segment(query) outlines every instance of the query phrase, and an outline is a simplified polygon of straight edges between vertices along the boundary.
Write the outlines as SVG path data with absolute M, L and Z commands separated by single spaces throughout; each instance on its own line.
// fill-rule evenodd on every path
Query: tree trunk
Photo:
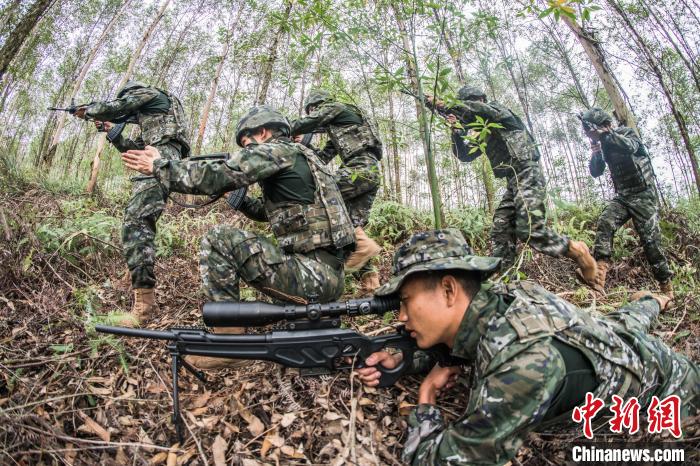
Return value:
M 625 11 L 613 0 L 608 0 L 608 3 L 612 8 L 622 19 L 627 29 L 632 35 L 659 83 L 675 120 L 678 126 L 680 134 L 686 148 L 693 172 L 698 193 L 700 194 L 700 172 L 695 152 L 684 117 L 673 101 L 672 93 L 661 70 L 660 65 L 653 53 L 649 48 L 645 41 L 634 27 Z
M 414 92 L 418 97 L 415 101 L 417 115 L 421 130 L 421 137 L 424 151 L 432 202 L 434 217 L 434 224 L 435 228 L 440 229 L 445 222 L 443 211 L 439 185 L 436 174 L 434 157 L 433 155 L 430 129 L 428 121 L 428 115 L 424 103 L 424 95 L 421 82 L 418 78 L 419 74 L 417 64 L 417 55 L 415 45 L 415 36 L 410 41 L 407 29 L 401 17 L 401 12 L 398 6 L 392 1 L 391 6 L 393 10 L 402 41 L 404 58 L 406 65 L 406 71 Z
M 402 202 L 400 167 L 401 161 L 398 148 L 398 137 L 396 127 L 393 93 L 389 90 L 388 94 L 389 114 L 389 128 L 390 142 L 389 146 L 392 154 L 394 169 L 394 183 L 395 181 L 394 190 L 395 200 L 400 203 Z
M 638 132 L 636 120 L 631 110 L 630 110 L 614 76 L 604 57 L 604 55 L 599 43 L 574 20 L 562 14 L 562 19 L 572 31 L 581 44 L 592 63 L 612 103 L 615 110 L 616 117 L 620 124 L 631 128 Z
M 28 37 L 32 30 L 44 14 L 51 6 L 55 0 L 36 0 L 29 8 L 26 14 L 22 17 L 14 28 L 7 37 L 3 46 L 0 50 L 0 83 L 10 64 Z
M 223 67 L 229 52 L 234 30 L 238 24 L 243 8 L 241 7 L 235 17 L 231 11 L 231 21 L 228 30 L 224 48 L 213 79 L 211 85 L 211 89 L 204 107 L 200 121 L 197 138 L 194 150 L 194 155 L 200 155 L 201 148 L 206 128 L 210 110 L 218 88 L 219 81 Z
M 89 53 L 86 61 L 81 68 L 79 75 L 75 80 L 73 86 L 69 99 L 72 101 L 77 95 L 87 74 L 87 73 L 103 44 L 107 36 L 116 24 L 119 19 L 123 17 L 126 10 L 131 2 L 131 0 L 125 0 L 122 5 L 103 30 L 99 37 L 95 42 Z M 61 111 L 49 148 L 41 158 L 42 163 L 50 167 L 56 152 L 68 114 Z
M 274 67 L 278 53 L 279 44 L 289 19 L 293 4 L 291 0 L 286 0 L 286 5 L 283 19 L 281 19 L 276 34 L 270 47 L 270 51 L 261 71 L 262 79 L 260 89 L 256 99 L 256 105 L 264 105 L 266 102 L 269 86 L 271 80 Z
M 167 8 L 171 0 L 164 0 L 154 19 L 142 37 L 139 43 L 132 54 L 128 67 L 121 79 L 117 87 L 119 89 L 123 87 L 133 74 L 135 66 L 145 46 L 156 27 L 164 15 Z M 97 149 L 93 158 L 90 178 L 86 189 L 87 193 L 92 194 L 96 186 L 98 173 L 100 165 L 100 157 L 107 142 L 105 133 L 100 133 L 99 136 Z

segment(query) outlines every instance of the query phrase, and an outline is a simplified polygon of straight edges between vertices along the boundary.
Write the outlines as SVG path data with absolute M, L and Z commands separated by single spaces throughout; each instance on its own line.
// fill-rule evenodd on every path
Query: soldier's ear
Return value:
M 450 306 L 454 305 L 457 299 L 458 291 L 462 288 L 458 281 L 454 276 L 448 274 L 448 275 L 443 276 L 440 282 L 440 290 L 443 294 L 446 300 L 446 303 Z

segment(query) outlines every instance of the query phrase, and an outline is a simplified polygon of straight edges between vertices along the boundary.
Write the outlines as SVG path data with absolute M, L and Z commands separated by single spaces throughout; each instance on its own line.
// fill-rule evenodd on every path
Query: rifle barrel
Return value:
M 94 327 L 97 332 L 130 337 L 155 339 L 170 340 L 175 340 L 176 336 L 174 333 L 166 331 L 148 330 L 133 328 L 97 325 Z

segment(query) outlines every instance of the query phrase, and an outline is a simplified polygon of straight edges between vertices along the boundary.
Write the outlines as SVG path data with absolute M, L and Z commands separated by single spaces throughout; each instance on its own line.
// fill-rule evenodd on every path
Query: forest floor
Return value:
M 366 389 L 343 372 L 313 379 L 262 361 L 240 370 L 209 371 L 207 384 L 184 372 L 180 381 L 182 409 L 186 427 L 185 442 L 178 444 L 171 420 L 170 358 L 162 341 L 107 338 L 94 332 L 94 323 L 110 323 L 109 314 L 127 311 L 131 300 L 117 233 L 121 210 L 106 201 L 91 202 L 80 196 L 57 195 L 35 185 L 14 183 L 0 191 L 0 400 L 0 464 L 116 464 L 305 464 L 314 463 L 399 464 L 408 411 L 416 400 L 419 378 L 410 377 L 387 389 Z M 162 248 L 168 252 L 157 263 L 159 312 L 147 327 L 156 328 L 199 324 L 203 295 L 199 292 L 197 240 L 216 223 L 241 224 L 240 217 L 220 204 L 194 212 L 170 204 L 162 222 Z M 689 230 L 678 213 L 669 212 L 665 218 L 675 225 L 669 252 L 682 276 L 675 303 L 661 317 L 653 333 L 696 361 L 700 360 L 700 292 L 697 288 L 700 237 Z M 607 298 L 597 300 L 575 281 L 571 263 L 536 254 L 525 262 L 524 273 L 547 288 L 578 304 L 606 312 L 624 303 L 631 292 L 655 286 L 639 246 L 611 269 Z M 562 464 L 572 440 L 582 437 L 580 431 L 532 435 L 513 464 Z M 450 418 L 457 417 L 465 409 L 466 380 L 438 402 Z M 379 319 L 347 323 L 367 333 L 388 327 L 388 323 Z M 686 451 L 697 450 L 698 428 L 686 426 Z M 388 277 L 392 246 L 385 248 L 381 265 L 383 280 Z M 348 279 L 349 299 L 354 285 Z M 243 296 L 256 296 L 249 288 Z

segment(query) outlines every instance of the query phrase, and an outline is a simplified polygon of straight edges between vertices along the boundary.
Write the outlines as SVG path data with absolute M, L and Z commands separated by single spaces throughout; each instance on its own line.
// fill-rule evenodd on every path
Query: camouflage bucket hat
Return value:
M 141 82 L 133 80 L 128 80 L 125 85 L 118 91 L 117 98 L 121 98 L 125 93 L 133 89 L 141 88 L 145 88 L 149 86 Z
M 494 271 L 500 266 L 501 258 L 476 256 L 458 229 L 444 229 L 423 232 L 415 234 L 397 249 L 394 256 L 392 271 L 393 276 L 388 282 L 375 291 L 375 295 L 381 296 L 395 293 L 400 287 L 408 276 L 417 272 L 438 270 L 452 270 L 454 269 L 481 272 L 485 275 Z
M 304 107 L 307 114 L 309 113 L 309 106 L 316 106 L 321 103 L 326 101 L 333 100 L 329 92 L 321 89 L 312 89 L 309 93 L 304 103 Z
M 487 98 L 486 93 L 481 89 L 477 87 L 473 86 L 464 86 L 459 89 L 457 96 L 459 100 L 465 101 L 474 100 L 480 98 Z
M 588 122 L 599 126 L 604 124 L 608 122 L 612 122 L 612 116 L 608 113 L 602 109 L 597 107 L 593 107 L 579 115 L 581 119 Z
M 247 132 L 252 132 L 261 127 L 274 128 L 285 130 L 287 135 L 290 135 L 291 128 L 288 119 L 278 111 L 269 106 L 258 106 L 250 109 L 238 122 L 236 128 L 236 141 L 239 146 L 243 147 L 241 141 L 242 136 Z

